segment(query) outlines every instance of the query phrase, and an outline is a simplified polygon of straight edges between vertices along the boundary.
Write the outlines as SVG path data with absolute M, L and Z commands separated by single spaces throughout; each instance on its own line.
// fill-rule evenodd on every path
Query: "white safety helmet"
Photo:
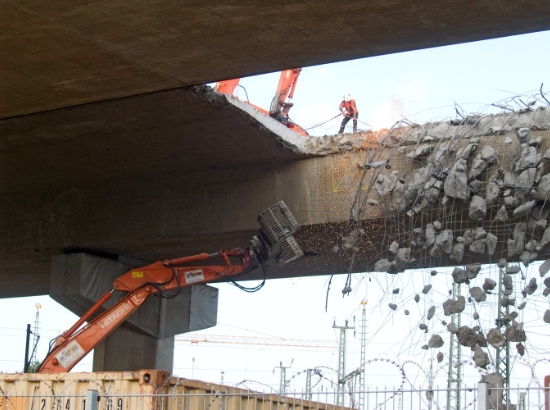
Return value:
M 346 101 L 350 101 L 351 99 L 351 95 L 349 93 L 345 93 L 343 96 L 344 100 Z

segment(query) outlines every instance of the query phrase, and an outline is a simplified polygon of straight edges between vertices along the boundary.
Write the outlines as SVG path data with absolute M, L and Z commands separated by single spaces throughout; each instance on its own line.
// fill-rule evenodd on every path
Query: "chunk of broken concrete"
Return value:
M 376 272 L 387 272 L 387 271 L 390 267 L 391 263 L 388 259 L 380 259 L 375 263 L 374 270 Z
M 488 233 L 487 236 L 486 242 L 487 254 L 489 255 L 493 255 L 496 249 L 497 244 L 498 240 L 497 236 L 493 235 L 492 233 Z
M 477 342 L 478 334 L 478 333 L 469 327 L 467 326 L 461 326 L 458 331 L 457 335 L 457 339 L 460 344 L 467 347 L 473 348 Z
M 479 287 L 471 287 L 469 291 L 471 295 L 477 303 L 486 301 L 487 297 L 486 293 Z
M 523 323 L 513 323 L 507 327 L 504 334 L 504 335 L 508 341 L 513 342 L 521 342 L 526 341 L 526 334 L 523 328 Z
M 516 135 L 520 144 L 528 144 L 530 139 L 530 129 L 528 128 L 520 128 L 516 131 Z
M 535 200 L 531 200 L 533 201 L 528 201 L 523 203 L 516 208 L 515 208 L 513 212 L 513 216 L 517 218 L 525 216 L 530 213 L 534 206 L 535 206 L 536 202 Z
M 486 292 L 495 289 L 497 283 L 496 282 L 496 281 L 490 278 L 485 278 L 485 280 L 482 286 L 483 290 Z
M 439 348 L 443 346 L 444 344 L 444 342 L 441 336 L 437 334 L 433 334 L 428 342 L 428 346 L 431 348 Z
M 487 162 L 483 160 L 480 158 L 476 158 L 472 163 L 469 169 L 469 174 L 468 176 L 470 180 L 479 176 L 486 170 L 487 166 Z
M 481 264 L 477 263 L 473 263 L 466 266 L 467 276 L 468 274 L 468 279 L 471 279 L 476 278 L 479 273 L 481 269 Z
M 486 239 L 478 239 L 480 240 L 476 240 L 469 246 L 469 250 L 474 253 L 479 254 L 485 254 L 486 248 Z
M 521 271 L 521 270 L 520 266 L 516 265 L 511 265 L 507 267 L 506 268 L 506 273 L 507 275 L 516 274 Z M 509 280 L 511 281 L 511 277 Z
M 492 205 L 498 198 L 500 191 L 500 186 L 495 182 L 491 181 L 487 184 L 485 200 L 487 205 Z
M 427 314 L 427 320 L 431 320 L 433 317 L 435 313 L 436 308 L 434 307 L 436 306 L 433 306 L 429 308 Z
M 464 256 L 465 248 L 465 243 L 461 242 L 460 243 L 456 243 L 454 244 L 450 255 L 449 256 L 450 259 L 456 262 L 461 262 Z
M 495 217 L 495 221 L 501 221 L 503 222 L 508 220 L 508 212 L 505 206 L 503 206 L 499 208 Z
M 487 335 L 487 340 L 489 344 L 493 347 L 497 349 L 504 346 L 506 342 L 505 338 L 502 334 L 500 329 L 498 328 L 494 328 L 489 331 Z
M 464 296 L 460 296 L 456 299 L 458 300 L 453 300 L 449 299 L 443 303 L 444 315 L 449 316 L 453 314 L 460 313 L 464 310 L 465 306 L 465 301 L 466 303 Z
M 452 334 L 456 334 L 460 331 L 459 330 L 455 323 L 452 322 L 447 325 L 447 330 Z
M 515 171 L 518 172 L 525 169 L 530 168 L 536 168 L 541 158 L 537 151 L 536 147 L 530 146 L 523 146 L 521 152 L 519 160 L 515 163 Z
M 540 183 L 536 189 L 536 199 L 540 201 L 546 201 L 550 199 L 550 174 L 545 174 L 541 179 Z
M 531 278 L 529 283 L 524 289 L 524 290 L 527 295 L 531 295 L 535 292 L 538 287 L 537 283 L 535 278 Z
M 456 267 L 455 267 L 452 273 L 452 276 L 455 283 L 459 284 L 464 283 L 468 280 L 468 276 L 467 272 L 463 269 Z
M 449 174 L 445 180 L 444 187 L 445 194 L 449 197 L 454 198 L 465 200 L 469 199 L 469 191 L 467 173 L 467 163 L 465 159 L 458 159 L 452 167 L 449 172 Z
M 487 212 L 486 201 L 480 196 L 476 195 L 471 198 L 469 209 L 469 215 L 470 219 L 475 220 L 480 220 L 484 218 Z
M 475 364 L 479 367 L 485 369 L 486 367 L 489 363 L 489 358 L 487 354 L 483 351 L 479 345 L 475 345 L 473 358 Z

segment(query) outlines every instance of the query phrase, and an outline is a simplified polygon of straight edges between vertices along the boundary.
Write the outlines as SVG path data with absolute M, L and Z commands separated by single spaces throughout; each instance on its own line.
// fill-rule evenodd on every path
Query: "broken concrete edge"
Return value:
M 378 134 L 370 131 L 352 134 L 347 134 L 329 135 L 321 137 L 314 136 L 304 137 L 290 129 L 278 121 L 265 114 L 252 105 L 242 101 L 235 97 L 217 92 L 212 88 L 206 85 L 192 86 L 191 91 L 201 98 L 207 99 L 210 103 L 226 107 L 232 107 L 238 112 L 249 116 L 256 125 L 265 129 L 273 135 L 275 139 L 279 142 L 286 148 L 298 154 L 309 156 L 324 156 L 333 154 L 344 151 L 364 149 L 366 140 L 370 140 Z
M 550 107 L 534 107 L 527 110 L 486 115 L 472 115 L 459 120 L 452 120 L 426 123 L 422 125 L 401 122 L 397 122 L 390 129 L 371 130 L 358 133 L 353 133 L 305 137 L 301 136 L 274 119 L 265 114 L 253 106 L 233 96 L 219 93 L 207 85 L 191 86 L 192 92 L 214 104 L 234 107 L 237 111 L 247 114 L 257 125 L 266 129 L 285 147 L 299 154 L 318 156 L 325 156 L 345 151 L 366 149 L 368 141 L 377 141 L 389 148 L 399 146 L 415 145 L 424 142 L 428 144 L 453 139 L 467 139 L 483 136 L 497 136 L 523 128 L 529 128 L 533 130 L 550 130 L 550 118 L 545 111 Z
M 255 124 L 265 129 L 273 135 L 277 141 L 281 143 L 286 148 L 298 154 L 307 154 L 314 155 L 316 154 L 307 147 L 307 138 L 293 131 L 281 123 L 260 111 L 255 107 L 233 96 L 219 93 L 207 85 L 199 85 L 190 88 L 193 93 L 215 105 L 234 108 L 238 112 L 248 115 Z

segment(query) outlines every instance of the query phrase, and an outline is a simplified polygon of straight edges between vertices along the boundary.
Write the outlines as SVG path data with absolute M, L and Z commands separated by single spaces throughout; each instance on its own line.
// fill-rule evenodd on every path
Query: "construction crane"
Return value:
M 188 342 L 194 344 L 204 343 L 227 344 L 245 344 L 260 345 L 283 346 L 307 348 L 337 348 L 339 344 L 335 341 L 307 339 L 300 339 L 269 337 L 241 336 L 224 335 L 186 334 L 174 337 L 176 342 Z

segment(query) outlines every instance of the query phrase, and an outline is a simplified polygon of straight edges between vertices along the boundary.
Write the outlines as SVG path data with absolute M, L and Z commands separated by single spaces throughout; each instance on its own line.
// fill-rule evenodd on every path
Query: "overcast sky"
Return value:
M 335 118 L 343 93 L 348 92 L 356 99 L 360 114 L 360 129 L 388 127 L 401 117 L 419 123 L 454 118 L 456 108 L 467 113 L 486 113 L 499 112 L 491 103 L 509 100 L 518 94 L 527 97 L 537 94 L 542 83 L 546 92 L 550 91 L 550 31 L 539 33 L 352 61 L 303 69 L 295 95 L 291 118 L 305 128 L 324 123 L 310 130 L 312 136 L 337 133 L 341 117 Z M 434 277 L 427 271 L 394 275 L 354 274 L 353 291 L 349 297 L 342 297 L 345 275 L 335 277 L 329 293 L 328 308 L 325 312 L 328 277 L 271 281 L 256 294 L 248 294 L 227 285 L 220 285 L 219 325 L 209 330 L 210 334 L 261 336 L 338 341 L 340 334 L 332 325 L 355 324 L 356 333 L 348 331 L 350 357 L 348 371 L 359 365 L 361 301 L 368 298 L 369 337 L 367 360 L 387 358 L 400 363 L 410 359 L 410 378 L 416 383 L 425 385 L 430 361 L 437 352 L 421 349 L 431 334 L 442 329 L 440 313 L 433 321 L 428 334 L 418 330 L 428 308 L 447 298 L 450 285 L 449 276 L 442 273 Z M 280 365 L 287 368 L 287 378 L 292 378 L 291 387 L 304 386 L 304 369 L 319 366 L 326 366 L 324 383 L 335 379 L 338 350 L 324 348 L 290 349 L 242 344 L 230 345 L 194 344 L 177 342 L 174 374 L 218 383 L 223 375 L 225 383 L 235 384 L 243 380 L 251 380 L 278 387 Z M 22 371 L 26 324 L 35 322 L 35 303 L 40 303 L 41 339 L 38 349 L 38 358 L 45 357 L 48 340 L 70 327 L 77 318 L 45 296 L 0 300 L 0 329 L 1 335 L 0 372 Z M 279 73 L 241 80 L 250 102 L 268 109 L 277 84 Z M 372 383 L 398 386 L 402 376 L 391 365 L 371 366 Z M 528 320 L 535 328 L 540 325 L 540 315 L 548 306 L 548 300 L 537 298 Z M 533 362 L 548 355 L 538 344 L 529 344 L 529 359 Z M 427 283 L 434 283 L 434 292 L 417 303 L 411 299 Z M 491 322 L 496 301 L 490 299 L 484 307 L 487 312 L 483 318 L 487 327 Z M 548 326 L 536 332 L 543 346 L 550 346 Z M 86 358 L 75 370 L 91 370 L 91 358 Z M 540 374 L 550 374 L 548 362 L 536 366 Z M 479 377 L 477 369 L 466 369 L 471 381 Z M 445 385 L 445 371 L 439 370 L 439 383 Z M 387 307 L 392 302 L 400 306 L 395 312 Z M 440 350 L 447 356 L 448 344 Z M 517 361 L 517 368 L 528 367 Z M 246 244 L 227 244 L 227 248 Z M 405 308 L 410 310 L 408 317 L 403 313 Z M 245 100 L 242 89 L 238 95 Z

